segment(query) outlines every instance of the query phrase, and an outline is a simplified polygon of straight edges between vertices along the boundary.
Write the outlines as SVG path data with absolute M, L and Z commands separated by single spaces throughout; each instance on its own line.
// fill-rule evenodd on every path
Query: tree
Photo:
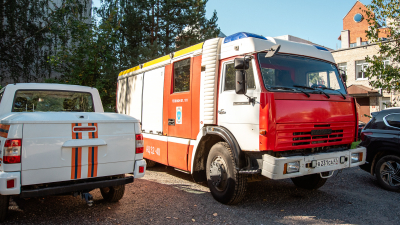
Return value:
M 49 77 L 53 72 L 51 65 L 48 62 L 48 57 L 52 55 L 55 45 L 55 41 L 61 37 L 56 31 L 60 25 L 60 21 L 67 20 L 73 15 L 82 14 L 86 6 L 85 1 L 75 0 L 64 0 L 60 1 L 44 0 L 0 0 L 0 76 L 0 81 L 3 85 L 6 82 L 37 82 Z
M 117 14 L 114 19 L 114 24 L 120 23 L 119 30 L 119 36 L 120 40 L 119 47 L 120 52 L 119 57 L 121 68 L 123 70 L 156 58 L 203 41 L 218 35 L 220 31 L 216 23 L 217 19 L 216 11 L 210 20 L 206 19 L 205 14 L 205 7 L 208 0 L 185 0 L 187 1 L 176 0 L 102 0 L 102 6 L 98 12 L 103 21 L 108 17 L 110 12 L 109 8 L 113 7 L 117 8 Z
M 366 69 L 366 74 L 370 81 L 370 85 L 375 88 L 381 88 L 387 92 L 398 91 L 400 90 L 400 14 L 400 2 L 397 0 L 372 0 L 371 5 L 366 6 L 370 11 L 366 11 L 370 28 L 367 32 L 367 36 L 369 40 L 376 43 L 379 47 L 378 54 L 374 55 L 371 57 L 366 57 L 366 61 L 371 65 Z M 386 30 L 387 35 L 385 35 L 381 32 Z M 390 65 L 384 62 L 390 60 Z M 387 27 L 384 29 L 381 27 Z
M 116 13 L 116 9 L 110 8 L 110 15 L 98 25 L 95 21 L 88 23 L 77 18 L 66 20 L 64 26 L 60 26 L 57 32 L 65 37 L 58 40 L 55 54 L 49 58 L 54 70 L 60 73 L 58 77 L 46 80 L 46 82 L 54 82 L 59 83 L 80 85 L 94 87 L 98 89 L 103 105 L 105 111 L 115 111 L 115 105 L 116 75 L 119 71 L 118 56 L 119 54 L 117 46 L 120 40 L 118 33 L 118 23 L 114 23 Z

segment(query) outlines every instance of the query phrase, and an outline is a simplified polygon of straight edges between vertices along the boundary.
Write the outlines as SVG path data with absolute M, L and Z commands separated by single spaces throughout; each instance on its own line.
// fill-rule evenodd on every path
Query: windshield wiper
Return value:
M 339 93 L 340 93 L 344 100 L 345 99 L 346 99 L 345 95 L 339 91 L 334 89 L 325 87 L 321 87 L 321 89 L 325 89 L 335 91 Z
M 286 90 L 299 91 L 303 93 L 308 97 L 311 97 L 309 96 L 311 95 L 306 92 L 302 90 L 297 88 L 293 88 L 281 86 L 271 86 L 268 88 L 273 89 L 279 89 Z
M 311 87 L 299 85 L 294 85 L 292 86 L 297 87 L 311 90 L 315 90 L 316 89 Z
M 318 88 L 309 87 L 307 86 L 298 85 L 294 85 L 292 86 L 296 87 L 312 90 L 316 90 L 321 91 L 319 92 L 323 94 L 329 99 L 330 97 L 327 93 L 322 90 Z

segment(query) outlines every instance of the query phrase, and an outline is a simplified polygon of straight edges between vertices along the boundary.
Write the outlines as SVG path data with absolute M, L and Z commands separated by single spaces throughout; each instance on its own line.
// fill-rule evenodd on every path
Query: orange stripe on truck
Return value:
M 82 154 L 82 147 L 78 147 L 76 148 L 72 148 L 71 159 L 71 179 L 77 179 L 81 178 Z M 82 139 L 82 132 L 74 132 L 74 127 L 79 126 L 81 126 L 81 123 L 72 123 L 71 126 L 72 139 Z
M 88 147 L 89 154 L 88 155 L 88 177 L 95 177 L 97 176 L 98 158 L 98 147 L 96 146 L 92 146 L 94 147 Z M 88 135 L 89 139 L 93 139 L 98 138 L 98 124 L 96 123 L 89 123 L 88 126 L 92 126 L 96 127 L 96 131 L 94 132 L 88 132 Z

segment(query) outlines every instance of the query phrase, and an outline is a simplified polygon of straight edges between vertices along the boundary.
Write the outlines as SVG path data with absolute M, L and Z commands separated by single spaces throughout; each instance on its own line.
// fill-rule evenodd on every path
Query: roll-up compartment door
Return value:
M 142 100 L 143 74 L 139 74 L 137 75 L 128 77 L 127 83 L 127 87 L 126 102 L 127 102 L 126 109 L 126 114 L 136 118 L 137 119 L 142 120 Z
M 127 78 L 123 78 L 118 80 L 118 84 L 117 101 L 117 107 L 118 113 L 125 114 L 126 112 L 126 91 L 127 85 L 126 86 L 127 81 Z
M 144 73 L 143 98 L 142 125 L 142 129 L 144 133 L 162 134 L 163 118 L 163 101 L 164 79 L 164 75 L 165 67 L 163 67 Z

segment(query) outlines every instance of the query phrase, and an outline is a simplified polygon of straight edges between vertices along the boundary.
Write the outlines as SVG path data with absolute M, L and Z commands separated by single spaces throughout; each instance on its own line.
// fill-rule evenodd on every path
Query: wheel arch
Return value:
M 195 151 L 192 157 L 192 174 L 194 181 L 199 182 L 206 181 L 206 163 L 208 155 L 212 146 L 217 143 L 222 141 L 227 142 L 233 153 L 237 171 L 238 170 L 243 167 L 244 161 L 244 157 L 239 145 L 236 139 L 230 131 L 224 127 L 218 126 L 207 126 L 203 127 L 197 138 L 197 146 L 195 146 Z
M 383 148 L 380 148 L 376 150 L 372 160 L 371 165 L 370 171 L 371 175 L 375 175 L 375 166 L 378 161 L 383 157 L 389 155 L 394 155 L 400 157 L 400 152 L 397 150 L 392 148 L 388 148 L 387 147 Z

